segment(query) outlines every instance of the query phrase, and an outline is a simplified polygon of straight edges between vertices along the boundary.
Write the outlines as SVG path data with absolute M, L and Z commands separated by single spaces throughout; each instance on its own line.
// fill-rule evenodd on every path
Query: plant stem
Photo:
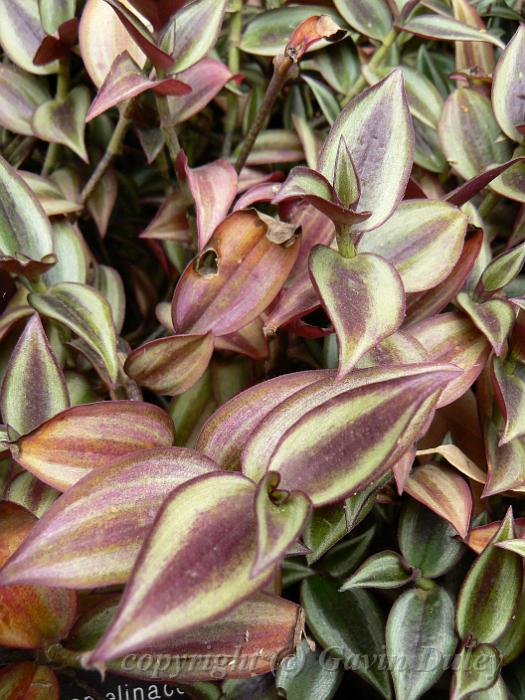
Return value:
M 170 157 L 174 167 L 178 156 L 181 150 L 181 147 L 175 127 L 172 123 L 169 107 L 169 104 L 166 96 L 157 95 L 156 98 L 157 107 L 160 119 L 161 128 L 163 132 Z
M 63 59 L 59 61 L 59 68 L 57 78 L 56 100 L 64 100 L 68 96 L 70 77 L 70 68 L 69 59 Z M 61 146 L 57 143 L 50 143 L 48 147 L 42 170 L 42 175 L 47 175 L 55 169 L 58 161 Z
M 352 240 L 352 227 L 349 225 L 338 225 L 336 228 L 336 241 L 340 255 L 345 258 L 353 258 L 356 254 L 356 249 L 353 241 Z
M 82 203 L 85 203 L 104 175 L 114 159 L 120 152 L 127 132 L 131 124 L 131 115 L 133 107 L 133 103 L 130 99 L 122 106 L 117 124 L 104 154 L 82 191 L 80 198 Z
M 398 32 L 396 28 L 392 28 L 385 38 L 381 46 L 376 51 L 367 65 L 368 68 L 373 69 L 380 65 L 389 49 L 393 46 L 398 36 Z M 349 101 L 363 90 L 367 86 L 367 82 L 362 72 L 345 97 L 342 103 L 344 107 Z
M 231 16 L 230 20 L 229 37 L 228 62 L 229 68 L 232 74 L 238 73 L 240 68 L 240 53 L 238 48 L 241 36 L 242 28 L 242 2 L 238 2 L 234 12 Z M 222 152 L 223 157 L 229 157 L 232 148 L 233 136 L 238 116 L 238 96 L 229 92 L 227 99 L 227 112 L 225 118 L 225 135 Z
M 297 71 L 297 66 L 289 56 L 281 56 L 274 58 L 274 71 L 263 101 L 260 107 L 259 111 L 248 132 L 242 145 L 235 167 L 238 174 L 245 165 L 258 135 L 265 125 L 268 119 L 274 104 L 285 83 L 292 77 L 293 72 Z

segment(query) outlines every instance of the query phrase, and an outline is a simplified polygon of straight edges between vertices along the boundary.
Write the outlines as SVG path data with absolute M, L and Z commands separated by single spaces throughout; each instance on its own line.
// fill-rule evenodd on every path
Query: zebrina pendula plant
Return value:
M 523 491 L 525 487 L 525 279 L 519 274 L 525 258 L 524 78 L 525 38 L 517 2 L 337 0 L 322 5 L 205 0 L 86 0 L 0 0 L 0 125 L 0 263 L 3 297 L 1 368 L 0 639 L 8 664 L 0 673 L 1 700 L 57 700 L 60 678 L 87 669 L 178 685 L 194 698 L 326 699 L 353 695 L 414 700 L 422 696 L 500 700 L 523 697 L 525 633 Z

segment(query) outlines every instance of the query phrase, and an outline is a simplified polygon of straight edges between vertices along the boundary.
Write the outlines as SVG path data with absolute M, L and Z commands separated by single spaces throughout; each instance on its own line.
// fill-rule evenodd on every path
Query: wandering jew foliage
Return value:
M 129 0 L 0 0 L 0 700 L 59 700 L 73 681 L 93 700 L 104 697 L 99 674 L 162 685 L 197 700 L 327 700 L 334 698 L 524 700 L 525 685 L 525 273 L 525 2 L 516 0 Z

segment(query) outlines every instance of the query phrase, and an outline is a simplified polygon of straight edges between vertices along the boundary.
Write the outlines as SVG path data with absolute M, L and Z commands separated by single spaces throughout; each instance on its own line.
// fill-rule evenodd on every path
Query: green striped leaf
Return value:
M 1 64 L 0 69 L 0 125 L 14 133 L 31 136 L 33 133 L 31 127 L 31 120 L 35 110 L 41 103 L 51 99 L 50 95 L 44 82 L 41 82 L 39 78 L 26 73 L 6 64 Z
M 7 486 L 4 493 L 5 500 L 21 505 L 40 519 L 56 500 L 60 494 L 60 492 L 43 483 L 29 472 L 23 470 Z
M 141 547 L 167 494 L 179 485 L 194 478 L 215 470 L 217 466 L 209 459 L 186 448 L 154 448 L 138 451 L 113 462 L 103 469 L 95 469 L 67 491 L 43 516 L 17 551 L 0 573 L 0 585 L 32 583 L 78 589 L 100 587 L 125 583 L 128 579 Z
M 505 418 L 505 427 L 499 443 L 501 445 L 508 443 L 515 438 L 525 436 L 525 373 L 520 363 L 503 362 L 500 358 L 494 357 L 492 365 L 494 385 L 500 402 L 500 407 Z
M 419 570 L 425 578 L 436 578 L 442 575 L 455 566 L 465 551 L 464 545 L 458 541 L 456 533 L 446 521 L 434 514 L 431 510 L 414 500 L 409 499 L 403 507 L 400 520 L 398 534 L 399 548 L 405 559 L 411 566 Z
M 368 558 L 351 577 L 345 581 L 340 591 L 358 588 L 371 588 L 388 589 L 401 587 L 411 581 L 413 577 L 413 573 L 397 552 L 391 551 L 382 551 Z
M 20 435 L 27 434 L 49 419 L 69 406 L 69 398 L 63 373 L 50 346 L 39 317 L 36 313 L 28 322 L 11 355 L 0 393 L 0 407 L 3 420 Z
M 522 487 L 525 482 L 525 440 L 519 437 L 507 442 L 503 440 L 503 435 L 492 420 L 486 419 L 484 427 L 485 450 L 488 470 L 483 496 L 486 497 L 509 490 Z
M 33 60 L 38 49 L 45 36 L 44 30 L 41 24 L 39 8 L 39 0 L 12 0 L 0 3 L 0 43 L 7 56 L 18 66 L 28 73 L 41 74 L 55 73 L 57 69 L 57 61 L 43 66 L 36 65 Z
M 398 382 L 414 380 L 415 384 L 429 380 L 435 370 L 437 376 L 443 379 L 451 368 L 447 365 L 431 365 L 422 363 L 408 366 L 379 367 L 356 370 L 340 381 L 336 381 L 333 372 L 327 371 L 309 386 L 297 387 L 296 391 L 272 406 L 271 410 L 258 425 L 253 425 L 241 457 L 243 472 L 255 481 L 259 481 L 267 470 L 283 436 L 290 434 L 303 418 L 309 418 L 319 414 L 323 406 L 334 406 L 334 401 L 346 401 L 350 399 L 354 390 L 370 387 L 378 390 L 396 386 Z M 344 430 L 341 434 L 342 444 L 344 441 Z M 351 460 L 351 451 L 345 455 Z M 317 436 L 321 438 L 322 433 L 316 432 Z M 319 450 L 322 443 L 320 439 Z
M 280 478 L 278 474 L 269 472 L 258 486 L 255 502 L 255 506 L 257 521 L 257 557 L 252 569 L 252 574 L 256 576 L 281 559 L 290 547 L 299 537 L 311 513 L 311 503 L 305 495 L 299 492 L 293 492 L 289 493 L 278 489 Z
M 437 681 L 449 664 L 457 643 L 454 627 L 454 605 L 448 593 L 442 588 L 436 586 L 429 590 L 414 589 L 406 592 L 396 600 L 389 614 L 386 629 L 386 638 L 387 652 L 391 665 L 393 681 L 397 698 L 405 700 L 417 700 Z
M 2 194 L 0 201 L 0 267 L 15 274 L 31 276 L 42 272 L 57 261 L 53 253 L 53 242 L 50 222 L 37 199 L 25 182 L 7 162 L 0 156 L 0 190 Z
M 477 698 L 477 693 L 492 688 L 497 681 L 499 676 L 502 662 L 501 655 L 493 645 L 475 642 L 472 646 L 463 648 L 459 656 L 452 682 L 450 700 L 466 700 L 472 698 Z
M 85 86 L 77 86 L 64 98 L 51 100 L 39 106 L 33 115 L 32 124 L 35 135 L 39 138 L 52 143 L 56 143 L 64 145 L 71 149 L 77 156 L 86 162 L 89 162 L 84 139 L 86 119 L 91 100 L 89 89 Z
M 104 364 L 111 381 L 116 381 L 118 372 L 118 362 L 116 344 L 116 335 L 110 306 L 100 293 L 89 286 L 70 282 L 63 282 L 52 287 L 43 293 L 33 293 L 29 295 L 29 302 L 39 313 L 65 326 L 78 336 L 94 351 Z
M 519 273 L 525 261 L 525 243 L 506 251 L 491 261 L 482 274 L 480 284 L 484 292 L 488 292 L 493 293 L 501 289 L 511 282 Z
M 48 287 L 63 282 L 74 282 L 85 284 L 87 280 L 89 261 L 89 254 L 83 236 L 77 227 L 64 218 L 53 221 L 52 230 L 54 250 L 58 263 L 42 274 L 41 278 Z
M 139 384 L 148 388 L 160 394 L 175 396 L 185 392 L 198 381 L 205 371 L 213 354 L 214 344 L 212 333 L 208 333 L 204 335 L 184 335 L 172 336 L 155 340 L 135 349 L 128 357 L 124 366 L 126 373 Z
M 435 287 L 449 276 L 460 258 L 467 228 L 467 218 L 458 208 L 436 200 L 404 200 L 399 206 L 387 222 L 372 232 L 365 233 L 360 240 L 358 246 L 359 253 L 373 253 L 387 260 L 397 271 L 401 278 L 405 292 L 421 292 Z M 443 255 L 443 249 L 447 249 L 447 256 Z
M 510 142 L 502 137 L 500 129 L 493 115 L 491 103 L 487 97 L 473 89 L 462 88 L 453 92 L 446 101 L 439 125 L 439 133 L 442 147 L 447 159 L 457 173 L 467 180 L 475 177 L 491 167 L 511 160 L 513 154 Z M 518 162 L 496 178 L 490 184 L 491 189 L 498 193 L 520 202 L 525 202 L 525 164 Z
M 396 208 L 404 195 L 413 163 L 414 135 L 404 88 L 402 70 L 394 70 L 388 77 L 361 93 L 345 107 L 332 127 L 319 157 L 317 170 L 333 183 L 341 137 L 345 139 L 356 171 L 361 181 L 360 210 L 373 212 L 371 217 L 353 227 L 354 231 L 372 230 L 382 224 Z
M 495 117 L 502 131 L 511 139 L 519 142 L 523 141 L 523 135 L 518 129 L 525 121 L 521 96 L 520 77 L 525 70 L 525 27 L 521 24 L 501 55 L 494 72 L 492 88 L 492 105 Z
M 523 567 L 520 557 L 513 552 L 495 546 L 500 542 L 514 538 L 514 527 L 512 510 L 510 509 L 495 536 L 474 563 L 466 576 L 457 602 L 456 623 L 459 635 L 463 640 L 470 636 L 479 641 L 490 644 L 498 639 L 505 631 L 511 622 L 521 594 L 523 575 Z
M 454 374 L 445 370 L 372 384 L 343 393 L 329 401 L 320 404 L 298 419 L 286 432 L 280 431 L 281 437 L 268 463 L 268 469 L 281 474 L 281 488 L 288 490 L 301 490 L 318 506 L 337 501 L 362 489 L 384 475 L 419 436 L 432 412 L 441 391 Z
M 294 653 L 303 631 L 304 617 L 298 605 L 288 600 L 266 593 L 260 593 L 243 602 L 228 614 L 191 632 L 182 634 L 141 650 L 141 654 L 132 654 L 108 664 L 108 670 L 125 677 L 180 684 L 206 680 L 216 680 L 225 676 L 239 678 L 275 672 L 276 660 Z M 105 630 L 116 608 L 114 597 L 88 610 L 80 618 L 68 638 L 68 648 L 73 647 L 75 651 L 91 651 Z M 149 665 L 140 663 L 143 654 L 151 655 L 154 662 Z
M 403 285 L 400 277 L 391 264 L 379 256 L 366 253 L 359 254 L 352 258 L 344 258 L 336 250 L 323 246 L 317 246 L 311 253 L 309 263 L 311 277 L 337 333 L 339 344 L 339 360 L 338 379 L 350 372 L 362 356 L 383 340 L 395 332 L 402 324 L 405 313 L 405 302 Z M 381 289 L 385 296 L 378 297 L 376 289 Z M 388 298 L 389 304 L 384 304 L 384 298 Z
M 412 471 L 405 486 L 406 492 L 452 525 L 462 538 L 467 538 L 472 510 L 472 494 L 468 483 L 456 472 L 442 465 L 427 464 L 419 467 Z
M 306 7 L 300 6 L 288 6 L 260 13 L 248 24 L 241 38 L 240 49 L 247 53 L 266 56 L 276 56 L 283 53 L 295 29 L 304 21 L 313 16 L 329 15 L 338 25 L 344 25 L 342 18 L 334 8 L 324 5 L 310 5 Z M 328 42 L 324 40 L 312 44 L 311 51 L 323 48 Z
M 175 47 L 172 56 L 174 60 L 173 72 L 179 72 L 188 68 L 204 57 L 215 44 L 220 31 L 227 4 L 227 0 L 197 0 L 191 3 L 187 3 L 177 14 L 175 30 L 176 34 Z
M 436 14 L 425 14 L 423 15 L 417 15 L 403 24 L 402 30 L 425 38 L 442 40 L 447 41 L 458 41 L 467 42 L 469 41 L 490 43 L 501 48 L 505 48 L 501 40 L 486 31 L 481 31 L 464 23 L 450 17 Z
M 457 296 L 457 303 L 468 315 L 477 328 L 483 333 L 492 346 L 497 356 L 501 356 L 503 352 L 506 340 L 512 329 L 515 319 L 515 312 L 511 303 L 503 299 L 491 299 L 485 302 L 481 303 L 474 302 L 467 293 L 463 292 Z
M 254 504 L 256 485 L 242 475 L 223 472 L 201 476 L 176 488 L 165 502 L 142 549 L 116 615 L 102 640 L 85 663 L 91 665 L 117 658 L 135 650 L 194 629 L 221 616 L 263 587 L 274 573 L 272 568 L 255 577 L 250 574 L 257 552 L 257 531 Z
M 279 667 L 275 681 L 278 693 L 289 700 L 331 700 L 335 695 L 343 677 L 343 670 L 341 662 L 323 652 L 310 650 L 307 640 L 303 640 L 294 657 L 288 657 Z
M 478 377 L 482 370 L 490 353 L 490 346 L 485 337 L 467 317 L 454 312 L 436 315 L 409 327 L 406 331 L 422 344 L 428 355 L 428 359 L 437 362 L 449 362 L 462 370 L 461 374 L 445 388 L 439 402 L 439 406 L 445 406 L 462 396 Z
M 104 467 L 114 460 L 139 450 L 157 447 L 171 447 L 175 434 L 170 416 L 157 406 L 139 401 L 109 401 L 75 406 L 59 414 L 28 435 L 21 438 L 12 448 L 16 460 L 26 469 L 46 483 L 62 491 L 66 490 L 93 469 Z
M 386 0 L 335 0 L 334 4 L 342 16 L 352 28 L 365 36 L 380 40 L 385 38 L 392 26 L 392 16 Z
M 389 674 L 382 664 L 370 664 L 370 659 L 377 658 L 383 653 L 385 641 L 384 622 L 383 614 L 372 595 L 363 590 L 351 590 L 339 593 L 337 581 L 328 578 L 312 577 L 303 581 L 301 591 L 301 600 L 309 627 L 317 641 L 334 656 L 343 660 L 349 668 L 370 683 L 382 696 L 388 700 L 392 697 Z
M 111 308 L 114 323 L 117 335 L 121 333 L 125 318 L 126 310 L 126 298 L 124 286 L 122 279 L 118 271 L 111 267 L 103 265 L 97 265 L 93 282 L 93 286 L 101 293 L 108 302 Z
M 239 470 L 241 454 L 249 438 L 268 413 L 292 395 L 322 378 L 333 375 L 335 373 L 320 370 L 287 374 L 258 384 L 242 392 L 222 406 L 208 419 L 201 431 L 196 444 L 196 449 L 213 459 L 222 469 Z

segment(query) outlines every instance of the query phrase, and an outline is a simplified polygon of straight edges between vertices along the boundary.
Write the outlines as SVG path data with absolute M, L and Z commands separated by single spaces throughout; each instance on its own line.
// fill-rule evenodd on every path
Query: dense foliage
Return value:
M 525 252 L 525 35 L 522 0 L 345 0 L 310 2 L 268 0 L 0 0 L 0 385 L 0 699 L 59 700 L 61 679 L 80 678 L 91 697 L 100 697 L 83 675 L 86 669 L 176 685 L 203 700 L 326 700 L 340 698 L 522 700 L 525 696 L 525 506 Z

